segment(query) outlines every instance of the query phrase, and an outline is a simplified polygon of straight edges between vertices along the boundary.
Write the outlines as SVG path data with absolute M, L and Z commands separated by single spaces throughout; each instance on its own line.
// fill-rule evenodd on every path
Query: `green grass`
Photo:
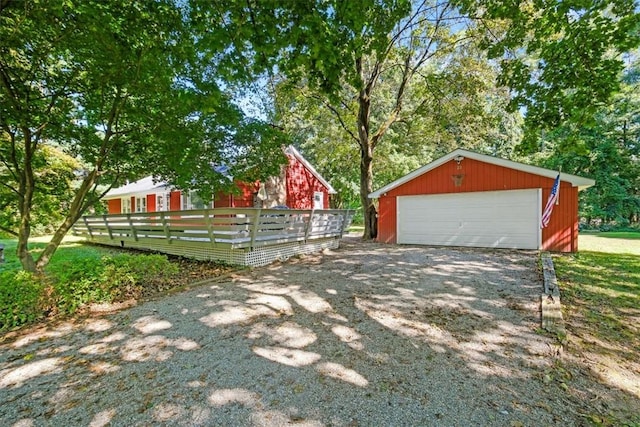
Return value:
M 640 325 L 637 321 L 640 317 L 640 233 L 609 233 L 581 234 L 579 242 L 580 253 L 554 256 L 554 264 L 560 287 L 564 315 L 568 332 L 572 338 L 569 347 L 571 351 L 583 356 L 585 360 L 609 360 L 611 366 L 625 367 L 637 362 L 640 352 Z M 635 425 L 640 419 L 630 411 L 628 415 L 613 412 L 600 419 L 605 420 L 611 425 Z M 625 390 L 624 383 L 616 384 L 609 379 L 608 385 Z
M 88 258 L 99 258 L 105 255 L 114 253 L 112 249 L 96 246 L 81 244 L 79 239 L 70 236 L 65 238 L 59 247 L 47 268 L 47 273 L 51 270 L 55 270 L 70 261 Z M 13 239 L 0 239 L 0 243 L 5 245 L 4 253 L 6 262 L 0 265 L 0 272 L 5 271 L 18 271 L 22 269 L 21 263 L 16 255 L 17 240 Z M 33 238 L 29 246 L 36 256 L 43 250 L 50 237 Z
M 348 229 L 347 231 L 350 233 L 362 233 L 364 230 L 364 225 L 351 225 Z
M 592 333 L 602 339 L 615 341 L 619 345 L 625 345 L 625 341 L 635 347 L 635 351 L 640 351 L 640 337 L 634 316 L 640 315 L 640 233 L 628 233 L 607 232 L 595 234 L 580 235 L 579 246 L 580 252 L 572 255 L 556 256 L 554 260 L 556 271 L 563 293 L 563 302 L 567 307 L 570 317 L 573 311 L 585 321 L 580 327 L 588 327 Z
M 597 252 L 619 254 L 629 254 L 640 255 L 640 232 L 611 232 L 585 233 L 581 232 L 579 236 L 578 248 L 580 252 Z

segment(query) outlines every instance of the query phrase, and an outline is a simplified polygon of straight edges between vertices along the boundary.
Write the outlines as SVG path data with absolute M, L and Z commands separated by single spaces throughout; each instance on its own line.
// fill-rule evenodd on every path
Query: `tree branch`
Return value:
M 319 97 L 314 97 L 322 102 L 325 107 L 337 118 L 341 126 L 355 142 L 359 144 L 359 140 L 352 130 L 349 129 L 339 111 L 327 101 L 322 99 Z
M 19 235 L 19 234 L 11 229 L 5 227 L 1 225 L 0 226 L 0 231 L 2 231 L 15 237 L 18 237 Z

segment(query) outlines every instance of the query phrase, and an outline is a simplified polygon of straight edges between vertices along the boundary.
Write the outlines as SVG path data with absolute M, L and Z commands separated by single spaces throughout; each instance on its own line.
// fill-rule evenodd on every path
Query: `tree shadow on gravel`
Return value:
M 36 329 L 0 346 L 0 419 L 3 425 L 265 425 L 344 426 L 387 425 L 581 425 L 589 422 L 588 404 L 567 391 L 571 380 L 557 374 L 554 339 L 538 333 L 540 281 L 535 253 L 379 245 L 374 243 L 345 242 L 343 248 L 243 272 L 224 282 L 212 283 L 147 303 L 113 315 Z M 624 393 L 610 392 L 611 399 Z

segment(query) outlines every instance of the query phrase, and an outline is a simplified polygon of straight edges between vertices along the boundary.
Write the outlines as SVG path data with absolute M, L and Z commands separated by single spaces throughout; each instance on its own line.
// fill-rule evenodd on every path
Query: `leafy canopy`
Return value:
M 498 0 L 458 0 L 457 4 L 481 27 L 486 27 L 487 22 L 502 22 L 502 29 L 487 29 L 484 41 L 489 57 L 500 61 L 502 70 L 500 82 L 513 90 L 512 109 L 523 108 L 526 112 L 526 124 L 530 135 L 535 135 L 536 130 L 554 128 L 568 122 L 584 125 L 593 123 L 593 116 L 599 108 L 608 104 L 612 94 L 620 89 L 620 74 L 624 66 L 621 55 L 638 46 L 640 42 L 640 16 L 637 12 L 637 4 L 633 0 L 531 1 L 506 2 Z

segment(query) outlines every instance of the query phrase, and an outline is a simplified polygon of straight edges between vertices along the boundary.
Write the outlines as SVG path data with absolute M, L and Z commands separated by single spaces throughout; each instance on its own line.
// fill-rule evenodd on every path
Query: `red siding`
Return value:
M 396 243 L 396 196 L 411 195 L 453 193 L 542 188 L 542 204 L 545 204 L 554 180 L 546 177 L 466 158 L 459 165 L 452 160 L 418 177 L 391 190 L 379 199 L 378 242 Z M 555 206 L 549 225 L 542 232 L 542 249 L 552 251 L 577 252 L 578 219 L 577 215 L 578 189 L 565 182 L 561 182 L 559 205 Z M 453 175 L 463 175 L 461 186 L 455 186 Z
M 214 207 L 218 208 L 231 207 L 233 206 L 233 202 L 232 197 L 231 195 L 223 192 L 219 192 L 215 194 L 214 203 Z
M 241 183 L 237 183 L 237 186 L 240 190 L 240 194 L 231 194 L 233 205 L 233 207 L 240 208 L 244 207 L 249 208 L 254 208 L 254 193 L 256 192 L 255 188 L 258 188 L 254 185 L 240 182 Z
M 219 208 L 228 207 L 235 208 L 246 207 L 250 208 L 254 207 L 254 195 L 256 186 L 252 184 L 248 184 L 239 182 L 241 183 L 235 183 L 239 193 L 232 193 L 220 192 L 216 193 L 214 201 L 214 206 Z
M 107 201 L 108 213 L 111 214 L 117 214 L 121 213 L 121 199 L 112 199 Z
M 325 186 L 299 161 L 294 156 L 288 155 L 289 161 L 285 171 L 286 181 L 287 206 L 293 209 L 313 209 L 313 202 L 314 192 L 324 192 L 323 205 L 325 209 L 329 209 L 329 189 Z

